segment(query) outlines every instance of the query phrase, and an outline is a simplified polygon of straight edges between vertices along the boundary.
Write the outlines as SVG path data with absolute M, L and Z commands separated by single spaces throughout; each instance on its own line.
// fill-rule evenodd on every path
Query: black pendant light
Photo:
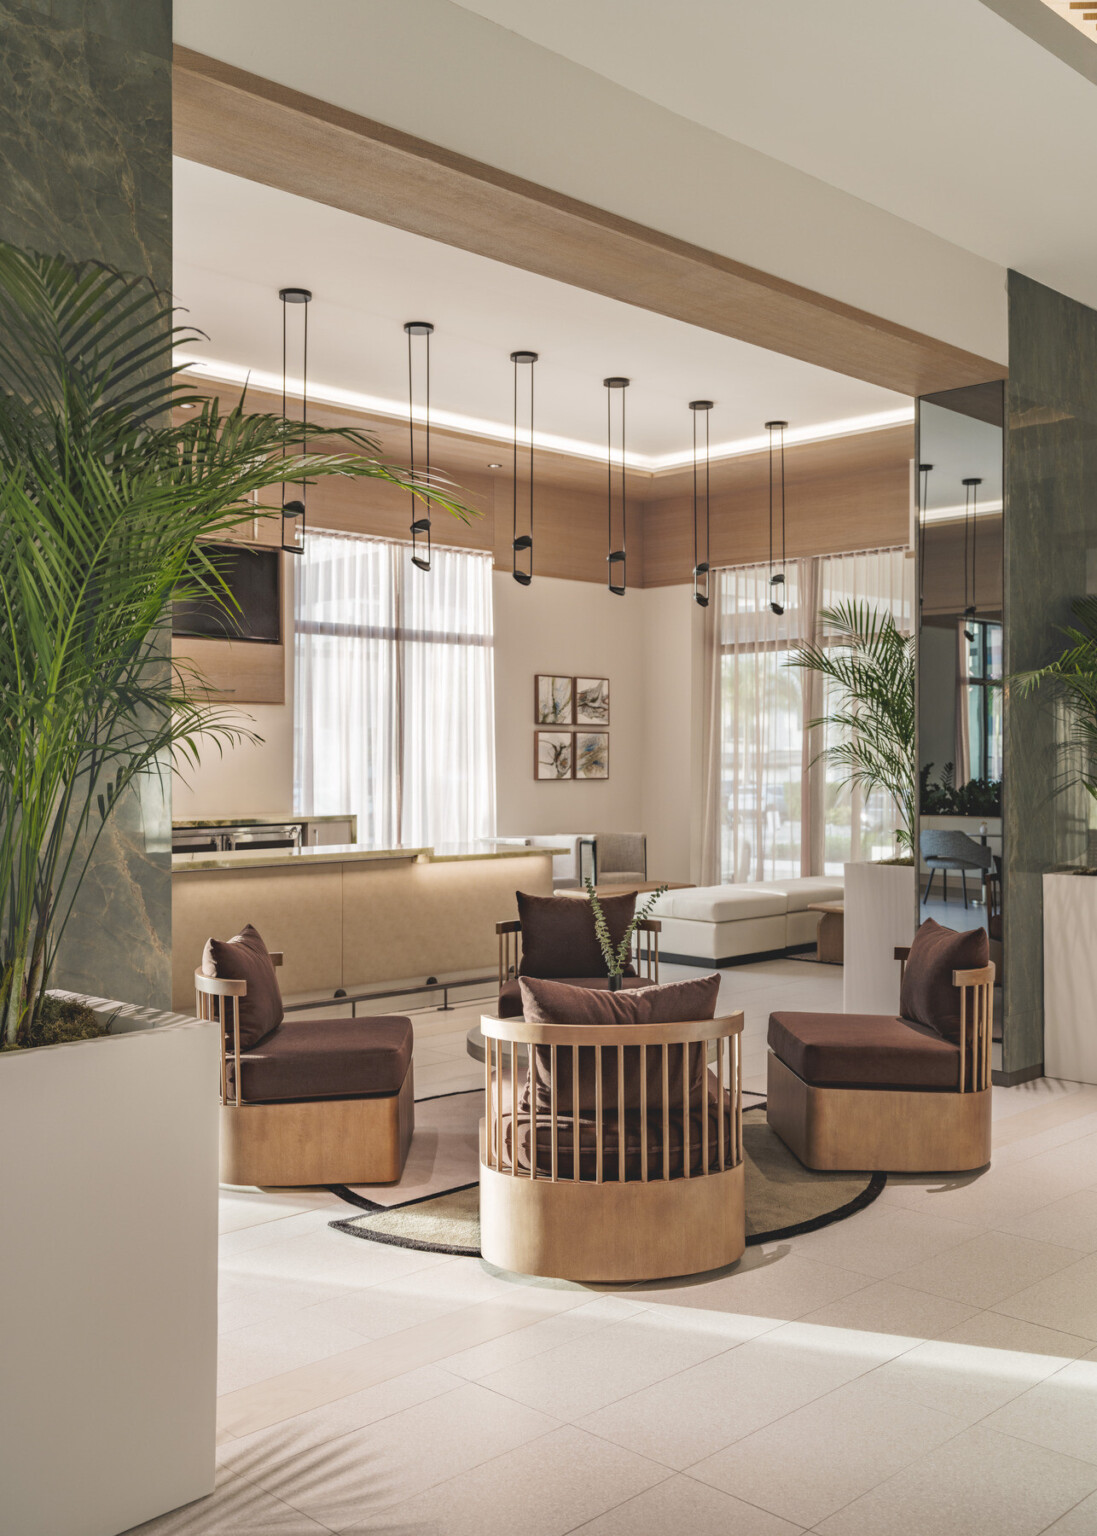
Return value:
M 307 423 L 308 306 L 312 298 L 312 292 L 304 288 L 286 287 L 278 292 L 283 305 L 282 328 L 282 418 L 286 418 L 287 400 L 287 318 L 289 304 L 303 305 L 302 355 L 302 427 Z M 281 546 L 284 551 L 300 555 L 304 550 L 306 527 L 306 508 L 305 503 L 307 479 L 301 478 L 299 499 L 288 499 L 284 480 L 281 489 Z M 303 433 L 301 455 L 307 452 L 307 435 Z M 286 458 L 286 445 L 283 440 L 282 457 Z
M 415 478 L 415 438 L 413 344 L 415 339 L 422 338 L 424 343 L 424 359 L 425 405 L 424 416 L 425 438 L 425 466 L 419 478 L 429 485 L 431 472 L 430 457 L 430 340 L 434 327 L 429 321 L 405 322 L 404 329 L 408 339 L 409 441 L 410 472 Z M 410 527 L 412 539 L 412 563 L 422 571 L 431 570 L 431 524 L 429 495 L 425 504 L 425 512 L 420 513 L 420 499 L 412 495 L 412 521 Z M 425 535 L 425 546 L 419 543 L 420 535 Z
M 603 380 L 607 393 L 607 524 L 608 546 L 607 561 L 609 590 L 616 595 L 625 595 L 627 588 L 627 518 L 625 440 L 626 421 L 625 416 L 625 391 L 631 382 L 628 378 L 613 376 Z M 619 548 L 614 546 L 613 487 L 613 400 L 615 392 L 620 397 L 620 523 L 621 531 Z
M 920 491 L 918 503 L 919 519 L 919 608 L 924 605 L 926 533 L 926 516 L 928 509 L 928 477 L 934 466 L 929 463 L 919 463 L 917 467 L 920 484 Z
M 786 562 L 785 473 L 785 431 L 789 425 L 786 421 L 775 420 L 764 423 L 769 436 L 769 564 L 770 608 L 775 615 L 782 615 L 785 611 L 786 586 L 784 568 Z M 774 432 L 779 432 L 781 550 L 780 571 L 774 572 L 774 513 L 775 509 L 774 456 Z
M 710 451 L 709 414 L 715 402 L 707 400 L 689 401 L 689 408 L 693 415 L 693 551 L 694 555 L 693 576 L 693 596 L 696 603 L 703 608 L 709 605 L 710 549 Z M 700 505 L 700 466 L 698 436 L 698 414 L 703 415 L 704 423 L 703 465 L 704 475 L 704 558 L 700 553 L 699 521 Z
M 965 491 L 964 550 L 964 594 L 965 598 L 964 617 L 967 622 L 964 629 L 965 638 L 972 643 L 977 638 L 973 622 L 977 614 L 976 593 L 977 487 L 983 483 L 981 477 L 968 477 L 962 481 Z M 970 569 L 968 561 L 969 537 L 969 521 L 970 525 Z M 969 587 L 969 568 L 970 572 L 970 592 Z
M 512 575 L 516 582 L 528 587 L 532 581 L 533 566 L 534 460 L 534 367 L 538 360 L 538 353 L 527 350 L 518 350 L 510 354 L 514 369 L 513 505 L 512 544 Z M 528 464 L 528 528 L 526 533 L 520 535 L 518 531 L 519 472 L 519 366 L 528 367 L 529 381 Z M 525 569 L 521 568 L 520 558 L 523 554 L 527 555 Z

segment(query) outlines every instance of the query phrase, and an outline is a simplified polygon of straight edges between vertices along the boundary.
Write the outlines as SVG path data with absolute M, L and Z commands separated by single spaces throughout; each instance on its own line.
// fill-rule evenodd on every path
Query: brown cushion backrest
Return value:
M 247 994 L 239 1000 L 240 1045 L 242 1050 L 252 1049 L 281 1024 L 284 1015 L 281 995 L 273 963 L 262 938 L 252 925 L 248 924 L 230 940 L 208 939 L 203 951 L 202 974 L 247 983 Z
M 501 986 L 496 1015 L 501 1018 L 523 1018 L 523 1007 L 521 993 L 521 978 L 512 978 Z M 559 983 L 586 989 L 606 991 L 609 986 L 609 978 L 604 976 L 589 978 L 557 978 Z M 649 988 L 652 984 L 648 978 L 632 976 L 622 978 L 622 986 L 627 989 Z
M 542 896 L 516 892 L 522 935 L 522 955 L 518 975 L 542 978 L 607 976 L 607 966 L 596 935 L 593 909 L 587 896 Z M 599 898 L 613 944 L 618 946 L 635 914 L 636 892 Z M 623 974 L 635 975 L 634 966 L 628 964 Z
M 982 927 L 964 932 L 955 932 L 928 918 L 917 931 L 906 962 L 900 994 L 900 1014 L 903 1018 L 931 1028 L 944 1038 L 959 1043 L 961 1027 L 961 991 L 953 984 L 953 971 L 982 968 L 989 963 L 989 942 L 987 932 Z
M 718 973 L 665 984 L 613 992 L 569 986 L 557 981 L 521 977 L 523 1016 L 527 1022 L 587 1026 L 685 1022 L 714 1018 L 720 985 Z M 580 1047 L 578 1100 L 573 1093 L 572 1053 L 569 1048 L 557 1048 L 557 1111 L 586 1118 L 596 1114 L 597 1092 L 596 1054 L 601 1056 L 603 1113 L 617 1110 L 617 1049 Z M 701 1044 L 669 1046 L 669 1107 L 682 1108 L 687 1071 L 691 1096 L 700 1089 L 705 1069 L 705 1045 Z M 538 1046 L 534 1050 L 521 1102 L 523 1108 L 530 1106 L 531 1074 L 535 1076 L 538 1111 L 550 1109 L 553 1083 L 550 1047 Z M 626 1109 L 640 1108 L 640 1047 L 627 1047 L 624 1052 L 624 1101 Z M 662 1109 L 662 1050 L 647 1048 L 647 1095 L 650 1114 Z

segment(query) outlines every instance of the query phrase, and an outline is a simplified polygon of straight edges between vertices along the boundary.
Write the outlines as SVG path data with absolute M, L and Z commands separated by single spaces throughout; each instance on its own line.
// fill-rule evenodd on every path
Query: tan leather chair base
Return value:
M 625 1183 L 538 1179 L 494 1169 L 482 1161 L 480 1171 L 481 1254 L 485 1260 L 507 1271 L 592 1283 L 650 1280 L 704 1272 L 734 1263 L 744 1252 L 744 1164 L 705 1177 Z
M 223 1104 L 220 1111 L 220 1180 L 224 1184 L 293 1187 L 339 1183 L 392 1183 L 401 1177 L 414 1130 L 414 1071 L 410 1066 L 398 1094 L 370 1098 L 313 1100 L 304 1102 Z
M 988 1165 L 991 1155 L 991 1088 L 962 1093 L 855 1088 L 821 1088 L 808 1085 L 771 1051 L 768 1058 L 767 1123 L 806 1167 L 820 1171 L 953 1172 L 970 1171 Z

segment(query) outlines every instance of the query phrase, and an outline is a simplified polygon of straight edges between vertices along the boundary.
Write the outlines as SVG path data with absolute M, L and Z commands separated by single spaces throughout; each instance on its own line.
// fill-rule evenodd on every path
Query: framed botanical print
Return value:
M 571 780 L 574 776 L 574 758 L 575 736 L 570 732 L 559 732 L 539 730 L 534 733 L 535 747 L 534 776 L 539 780 Z
M 574 711 L 574 690 L 572 677 L 538 674 L 535 678 L 535 720 L 538 725 L 569 725 L 573 723 Z
M 574 680 L 574 717 L 576 725 L 605 726 L 609 724 L 609 709 L 610 697 L 609 680 L 605 678 L 577 677 Z
M 575 778 L 587 780 L 604 780 L 609 778 L 609 732 L 584 732 L 580 731 L 575 734 Z

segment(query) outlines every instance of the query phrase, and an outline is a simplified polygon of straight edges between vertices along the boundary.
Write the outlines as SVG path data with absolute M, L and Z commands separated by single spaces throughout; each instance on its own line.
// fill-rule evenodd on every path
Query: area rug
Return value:
M 819 1173 L 806 1169 L 767 1126 L 764 1101 L 743 1110 L 747 1246 L 787 1239 L 843 1219 L 873 1203 L 886 1184 L 886 1174 Z M 461 1256 L 479 1257 L 479 1190 L 477 1178 L 443 1190 L 412 1194 L 405 1183 L 383 1193 L 403 1198 L 379 1200 L 372 1197 L 380 1191 L 333 1185 L 331 1191 L 359 1210 L 359 1214 L 329 1223 L 333 1228 L 352 1236 L 385 1244 Z M 443 1096 L 469 1101 L 446 1111 L 450 1121 L 457 1122 L 467 1116 L 475 1125 L 480 1118 L 482 1093 L 476 1092 Z M 478 1154 L 475 1144 L 468 1171 L 475 1172 Z M 417 1137 L 421 1111 L 417 1105 Z

